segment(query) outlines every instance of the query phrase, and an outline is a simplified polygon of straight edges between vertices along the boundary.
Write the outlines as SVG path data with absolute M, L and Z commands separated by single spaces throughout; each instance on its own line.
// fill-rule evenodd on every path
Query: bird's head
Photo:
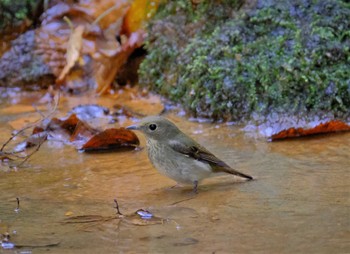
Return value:
M 148 116 L 150 117 L 143 118 L 140 122 L 135 125 L 129 126 L 125 129 L 133 130 L 137 130 L 142 132 L 146 137 L 147 138 L 151 138 L 155 140 L 159 140 L 170 139 L 176 136 L 180 131 L 176 126 L 176 125 L 167 119 L 163 117 L 159 116 Z

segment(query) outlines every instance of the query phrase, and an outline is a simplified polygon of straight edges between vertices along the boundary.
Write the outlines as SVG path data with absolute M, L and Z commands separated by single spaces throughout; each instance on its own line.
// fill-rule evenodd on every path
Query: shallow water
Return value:
M 35 253 L 137 253 L 305 253 L 350 253 L 350 183 L 349 176 L 350 133 L 322 136 L 306 139 L 269 143 L 263 139 L 247 136 L 240 127 L 223 124 L 198 123 L 170 114 L 170 118 L 183 130 L 219 157 L 238 170 L 254 176 L 258 180 L 242 183 L 232 176 L 226 176 L 209 179 L 201 184 L 198 195 L 193 195 L 189 187 L 171 188 L 175 183 L 159 174 L 150 164 L 145 150 L 87 154 L 77 152 L 74 147 L 48 142 L 21 168 L 11 169 L 0 163 L 0 233 L 10 232 L 12 242 L 21 248 L 1 251 L 5 253 L 19 253 L 26 250 Z M 30 118 L 32 113 L 13 113 L 1 116 L 0 127 L 0 143 L 4 142 L 12 130 L 7 122 L 22 118 Z M 157 224 L 148 223 L 132 214 L 142 207 L 163 220 Z M 102 216 L 106 221 L 99 220 L 88 223 L 62 223 L 68 218 L 81 215 Z M 114 199 L 118 200 L 120 211 L 127 216 L 120 218 L 116 215 Z M 17 196 L 20 200 L 20 210 L 15 212 Z M 67 112 L 72 105 L 71 101 L 66 103 Z M 139 135 L 143 147 L 145 140 Z

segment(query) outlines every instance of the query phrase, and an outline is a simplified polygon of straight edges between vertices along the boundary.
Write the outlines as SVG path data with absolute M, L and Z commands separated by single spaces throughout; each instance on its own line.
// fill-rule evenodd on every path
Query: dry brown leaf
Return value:
M 67 47 L 66 60 L 67 63 L 63 69 L 57 80 L 58 82 L 62 82 L 71 69 L 76 63 L 79 60 L 81 52 L 83 39 L 83 34 L 85 29 L 84 26 L 80 25 L 73 30 L 72 31 L 71 35 L 70 35 Z
M 341 121 L 337 120 L 332 120 L 325 123 L 321 123 L 313 128 L 289 128 L 271 136 L 271 141 L 275 141 L 290 138 L 294 138 L 319 134 L 335 132 L 348 131 L 350 131 L 350 126 L 347 124 Z
M 86 142 L 87 141 L 97 133 L 98 132 L 86 123 L 82 121 L 78 121 L 77 125 L 76 125 L 75 129 L 70 138 L 70 141 L 75 141 L 82 140 Z
M 23 36 L 32 42 L 28 48 L 23 49 L 24 59 L 38 58 L 39 66 L 33 66 L 34 71 L 29 77 L 25 75 L 26 79 L 41 80 L 43 75 L 51 77 L 39 82 L 50 82 L 54 79 L 61 85 L 76 92 L 84 91 L 90 88 L 97 88 L 97 92 L 101 94 L 107 92 L 121 66 L 125 63 L 132 52 L 143 43 L 145 34 L 142 29 L 142 25 L 154 12 L 158 5 L 159 0 L 147 1 L 139 0 L 132 2 L 128 0 L 86 0 L 74 4 L 62 3 L 52 3 L 52 6 L 43 13 L 41 27 Z M 63 19 L 66 15 L 76 29 L 72 30 Z M 84 63 L 78 67 L 77 63 L 80 59 L 84 59 Z M 10 55 L 17 59 L 16 50 Z M 121 38 L 121 43 L 116 39 L 117 35 Z M 18 83 L 23 75 L 19 75 Z
M 135 133 L 124 128 L 115 129 L 111 128 L 97 134 L 93 137 L 87 142 L 85 143 L 81 149 L 85 151 L 109 150 L 111 149 L 132 147 L 133 148 L 139 145 L 139 140 Z
M 95 66 L 94 68 L 95 72 L 95 76 L 98 87 L 97 86 L 97 91 L 99 94 L 103 94 L 107 92 L 110 88 L 110 86 L 116 75 L 121 66 L 125 63 L 132 52 L 137 48 L 141 46 L 144 40 L 145 35 L 143 31 L 138 31 L 140 32 L 135 32 L 131 34 L 129 38 L 128 37 L 122 45 L 121 51 L 117 55 L 112 58 L 102 58 L 98 61 L 95 62 Z

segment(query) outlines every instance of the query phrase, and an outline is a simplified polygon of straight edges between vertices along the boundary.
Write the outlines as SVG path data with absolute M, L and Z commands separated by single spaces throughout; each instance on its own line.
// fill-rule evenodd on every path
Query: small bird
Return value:
M 181 184 L 191 184 L 194 186 L 193 191 L 197 193 L 198 184 L 203 179 L 224 173 L 236 175 L 251 181 L 253 177 L 237 171 L 233 169 L 206 149 L 184 133 L 173 123 L 164 117 L 158 116 L 150 116 L 141 120 L 138 124 L 127 127 L 127 129 L 140 131 L 145 135 L 147 143 L 148 156 L 153 165 L 159 172 Z

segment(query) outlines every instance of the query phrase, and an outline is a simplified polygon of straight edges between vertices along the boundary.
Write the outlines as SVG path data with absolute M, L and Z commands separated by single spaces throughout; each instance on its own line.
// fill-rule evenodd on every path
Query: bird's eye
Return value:
M 155 124 L 150 124 L 149 127 L 150 130 L 153 131 L 157 129 L 157 125 Z

